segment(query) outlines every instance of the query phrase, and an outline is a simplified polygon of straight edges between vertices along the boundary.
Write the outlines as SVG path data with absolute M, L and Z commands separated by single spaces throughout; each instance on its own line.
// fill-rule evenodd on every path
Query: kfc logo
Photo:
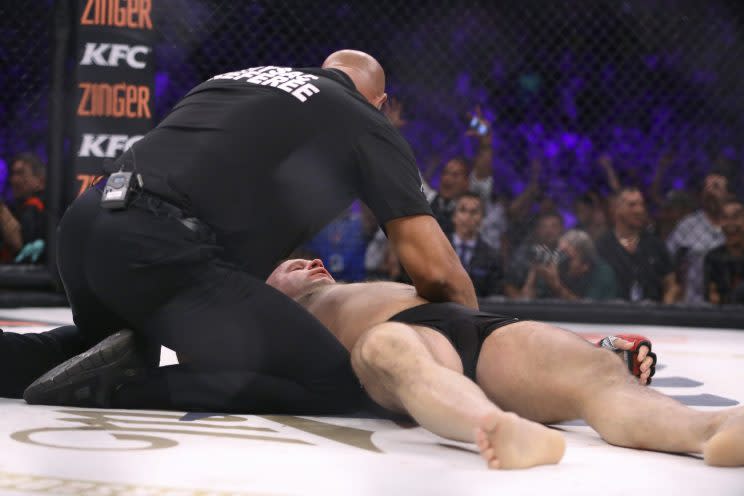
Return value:
M 142 69 L 146 67 L 146 62 L 144 59 L 151 50 L 150 46 L 136 45 L 132 46 L 124 44 L 98 43 L 86 43 L 84 53 L 80 65 L 91 65 L 109 67 L 118 67 L 121 62 L 125 62 L 130 68 L 137 69 Z
M 119 153 L 127 150 L 136 142 L 144 137 L 141 135 L 131 136 L 116 134 L 83 134 L 82 141 L 77 157 L 88 157 L 115 158 Z

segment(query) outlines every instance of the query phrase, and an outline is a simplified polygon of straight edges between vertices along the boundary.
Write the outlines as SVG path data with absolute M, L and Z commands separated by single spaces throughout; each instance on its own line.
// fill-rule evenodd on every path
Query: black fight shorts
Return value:
M 461 358 L 464 374 L 474 381 L 478 357 L 484 341 L 495 329 L 518 321 L 517 318 L 474 310 L 455 303 L 432 303 L 420 305 L 400 312 L 389 319 L 391 321 L 404 323 L 432 328 L 447 337 Z

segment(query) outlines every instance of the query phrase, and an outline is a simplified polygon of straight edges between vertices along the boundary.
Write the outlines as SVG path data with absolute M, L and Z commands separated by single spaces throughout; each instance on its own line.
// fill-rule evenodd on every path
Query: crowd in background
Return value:
M 14 156 L 9 162 L 9 168 L 4 161 L 0 161 L 0 263 L 44 263 L 46 258 L 45 253 L 47 234 L 47 216 L 45 202 L 46 167 L 40 158 L 35 154 L 27 152 Z
M 602 153 L 596 157 L 596 171 L 607 187 L 575 193 L 570 209 L 563 209 L 541 186 L 545 157 L 533 156 L 527 168 L 529 177 L 525 188 L 517 195 L 507 195 L 494 166 L 493 134 L 489 123 L 478 107 L 471 115 L 464 134 L 475 142 L 473 157 L 455 156 L 441 163 L 441 170 L 430 168 L 422 173 L 424 188 L 433 213 L 471 277 L 479 297 L 499 296 L 520 299 L 536 298 L 647 301 L 667 303 L 744 303 L 744 206 L 734 193 L 737 172 L 723 163 L 712 163 L 694 191 L 678 188 L 662 191 L 661 184 L 675 157 L 669 152 L 660 152 L 652 184 L 645 186 L 630 179 L 621 177 L 610 154 Z M 407 281 L 407 276 L 389 248 L 384 234 L 364 206 L 356 204 L 304 246 L 303 255 L 322 258 L 331 272 L 340 280 L 385 279 Z M 384 109 L 395 127 L 405 127 L 401 103 L 394 100 Z
M 533 157 L 527 168 L 529 177 L 525 189 L 516 197 L 504 194 L 494 170 L 491 126 L 477 108 L 465 133 L 477 142 L 473 159 L 457 155 L 443 163 L 439 172 L 432 168 L 422 173 L 424 191 L 436 218 L 473 281 L 478 297 L 500 296 L 521 299 L 549 298 L 570 300 L 583 299 L 698 303 L 704 301 L 716 304 L 744 303 L 744 204 L 735 196 L 731 171 L 712 163 L 709 173 L 700 178 L 698 191 L 675 189 L 662 192 L 659 185 L 673 158 L 667 153 L 660 155 L 654 181 L 647 189 L 620 179 L 609 154 L 597 156 L 597 171 L 604 177 L 610 194 L 597 191 L 576 192 L 571 210 L 563 211 L 540 187 L 543 157 Z M 302 248 L 303 256 L 322 258 L 330 272 L 341 281 L 385 279 L 409 282 L 407 276 L 388 245 L 385 235 L 364 205 L 355 204 Z M 32 153 L 21 153 L 10 160 L 0 204 L 0 263 L 44 263 L 47 229 L 44 201 L 45 167 L 41 160 Z M 394 126 L 405 126 L 400 103 L 394 100 L 384 109 Z M 434 172 L 438 172 L 436 188 L 432 188 Z
M 385 111 L 411 145 L 418 159 L 432 209 L 483 297 L 585 299 L 697 303 L 742 303 L 744 156 L 740 60 L 730 56 L 741 47 L 741 15 L 722 0 L 671 5 L 662 0 L 630 0 L 614 4 L 580 0 L 569 9 L 564 4 L 476 2 L 466 8 L 450 1 L 346 3 L 320 1 L 313 10 L 292 2 L 231 2 L 216 0 L 161 1 L 154 4 L 153 17 L 160 38 L 155 50 L 154 120 L 158 122 L 191 87 L 216 74 L 263 63 L 300 67 L 319 64 L 334 49 L 351 46 L 375 54 L 387 70 L 389 93 L 399 96 Z M 32 150 L 45 158 L 49 124 L 53 10 L 47 1 L 26 9 L 9 9 L 0 52 L 0 80 L 6 90 L 0 98 L 0 189 L 1 262 L 13 263 L 44 262 L 44 175 L 39 158 L 9 159 L 17 151 Z M 349 281 L 377 278 L 406 281 L 406 275 L 387 246 L 386 238 L 363 205 L 356 204 L 303 247 L 306 254 L 320 256 L 337 279 Z M 464 116 L 471 102 L 482 102 L 483 106 Z
M 458 155 L 422 170 L 423 189 L 433 213 L 473 281 L 478 297 L 498 296 L 512 299 L 613 300 L 723 304 L 744 303 L 744 205 L 735 192 L 742 177 L 729 160 L 713 161 L 694 189 L 672 188 L 663 192 L 664 176 L 675 161 L 673 153 L 660 150 L 652 183 L 645 185 L 634 179 L 641 174 L 626 165 L 622 175 L 609 152 L 596 156 L 596 187 L 573 192 L 567 209 L 565 193 L 559 202 L 546 190 L 545 156 L 533 155 L 526 166 L 515 164 L 514 169 L 526 171 L 526 183 L 518 194 L 510 194 L 495 164 L 493 127 L 480 109 L 476 108 L 462 127 L 472 156 Z M 340 281 L 383 279 L 410 282 L 369 210 L 357 202 L 302 248 L 301 255 L 322 258 L 330 272 Z M 0 263 L 44 263 L 47 230 L 44 200 L 45 167 L 40 158 L 29 152 L 14 156 L 0 173 L 6 176 L 0 204 Z M 393 98 L 384 110 L 394 127 L 405 128 L 402 104 Z
M 569 209 L 563 208 L 543 189 L 545 157 L 533 156 L 525 168 L 528 176 L 525 186 L 518 195 L 509 195 L 494 165 L 493 131 L 480 108 L 474 109 L 462 133 L 474 142 L 472 158 L 460 154 L 422 172 L 423 189 L 435 216 L 474 283 L 478 297 L 499 296 L 514 299 L 613 300 L 727 304 L 744 302 L 744 205 L 734 192 L 739 176 L 725 162 L 711 163 L 708 172 L 700 178 L 697 190 L 675 188 L 662 192 L 663 177 L 675 160 L 670 152 L 660 152 L 652 184 L 644 186 L 620 175 L 610 154 L 601 152 L 596 158 L 596 174 L 604 180 L 604 187 L 575 192 Z M 337 280 L 353 282 L 372 278 L 410 282 L 369 210 L 358 202 L 326 227 L 299 252 L 304 256 L 321 258 Z M 47 230 L 44 200 L 45 168 L 39 156 L 25 152 L 10 159 L 0 203 L 0 263 L 44 263 Z M 402 129 L 406 124 L 401 103 L 393 98 L 384 110 L 393 125 Z

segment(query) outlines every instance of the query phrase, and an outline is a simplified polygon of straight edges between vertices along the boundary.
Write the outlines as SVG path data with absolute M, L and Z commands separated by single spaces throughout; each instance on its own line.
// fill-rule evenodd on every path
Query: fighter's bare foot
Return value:
M 744 466 L 744 406 L 733 410 L 731 416 L 724 420 L 714 435 L 704 444 L 703 451 L 705 463 L 709 465 L 720 466 Z
M 540 424 L 521 418 L 514 413 L 491 412 L 482 419 L 480 426 L 476 431 L 476 442 L 483 457 L 491 469 L 509 469 L 526 468 L 538 465 L 555 464 L 561 460 L 565 450 L 565 440 L 561 434 Z

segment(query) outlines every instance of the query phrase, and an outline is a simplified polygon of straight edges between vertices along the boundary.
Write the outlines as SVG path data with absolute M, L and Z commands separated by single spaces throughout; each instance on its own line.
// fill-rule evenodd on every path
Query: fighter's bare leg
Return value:
M 583 418 L 609 443 L 621 446 L 671 452 L 703 452 L 707 463 L 718 465 L 744 465 L 744 409 L 739 408 L 716 412 L 701 412 L 688 407 L 652 389 L 639 385 L 618 357 L 609 351 L 597 348 L 575 334 L 548 324 L 528 321 L 508 325 L 491 334 L 484 343 L 477 367 L 477 381 L 489 398 L 504 409 L 534 421 L 546 423 Z
M 478 441 L 481 452 L 491 468 L 521 468 L 559 462 L 565 449 L 565 443 L 560 433 L 502 410 L 492 403 L 475 383 L 463 375 L 461 361 L 453 347 L 444 336 L 428 328 L 387 321 L 372 328 L 361 337 L 352 350 L 352 366 L 370 396 L 385 408 L 410 415 L 423 427 L 441 436 L 468 442 Z M 489 441 L 486 445 L 475 437 L 476 428 L 489 425 Z

